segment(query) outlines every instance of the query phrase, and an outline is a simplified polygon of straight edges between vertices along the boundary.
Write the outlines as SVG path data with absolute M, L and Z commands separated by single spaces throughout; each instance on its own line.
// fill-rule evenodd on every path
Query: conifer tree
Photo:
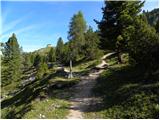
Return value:
M 56 54 L 55 52 L 56 56 L 56 60 L 60 62 L 62 62 L 62 60 L 64 56 L 63 57 L 64 49 L 64 44 L 62 39 L 61 36 L 58 40 L 56 48 Z
M 34 59 L 34 61 L 33 65 L 36 67 L 40 66 L 39 65 L 43 60 L 42 56 L 41 56 L 38 54 L 37 54 Z
M 48 67 L 46 63 L 42 63 L 38 66 L 36 76 L 36 79 L 42 79 L 45 73 L 47 73 Z
M 33 53 L 29 53 L 29 56 L 31 64 L 32 66 L 34 64 L 35 54 Z
M 85 54 L 85 58 L 89 60 L 92 60 L 97 58 L 101 56 L 102 52 L 100 51 L 98 47 L 99 43 L 99 37 L 97 33 L 93 31 L 93 30 L 89 25 L 89 28 L 85 34 L 85 41 L 84 50 L 83 50 Z
M 80 57 L 82 54 L 83 56 L 82 49 L 83 45 L 85 44 L 85 38 L 84 34 L 86 31 L 86 21 L 84 19 L 83 15 L 81 11 L 80 11 L 72 17 L 69 27 L 68 38 L 70 42 L 69 41 L 69 46 L 71 50 L 71 54 L 70 52 L 72 58 L 74 61 Z
M 49 52 L 47 58 L 48 56 L 48 61 L 51 62 L 55 62 L 56 58 L 55 54 L 55 50 L 52 46 Z
M 25 53 L 23 54 L 24 60 L 24 67 L 28 67 L 27 68 L 31 66 L 32 65 L 31 61 L 31 57 L 30 59 L 31 55 L 29 53 Z
M 10 83 L 11 82 L 17 81 L 21 79 L 21 71 L 22 65 L 21 52 L 17 39 L 15 34 L 13 33 L 12 35 L 6 43 L 5 42 L 3 54 L 4 56 L 4 62 L 3 60 L 5 68 L 5 69 L 2 79 L 2 81 Z
M 133 31 L 130 31 L 131 34 L 130 39 L 128 42 L 128 49 L 130 57 L 131 58 L 135 61 L 135 63 L 147 72 L 149 72 L 151 75 L 151 72 L 158 69 L 158 57 L 159 51 L 158 53 L 159 45 L 158 36 L 155 29 L 149 25 L 146 21 L 143 20 L 142 16 L 138 16 L 135 20 L 134 25 L 134 29 L 131 30 Z M 126 31 L 127 34 L 128 33 L 129 31 Z
M 144 3 L 145 2 L 137 1 L 105 1 L 105 6 L 106 7 L 102 8 L 103 12 L 103 17 L 101 21 L 100 22 L 96 21 L 98 25 L 100 32 L 101 48 L 104 49 L 108 49 L 112 50 L 117 51 L 118 59 L 118 60 L 120 63 L 122 62 L 121 57 L 121 52 L 125 50 L 126 48 L 128 36 L 125 33 L 126 29 L 132 29 L 132 25 L 134 22 L 135 17 L 139 14 Z
M 67 44 L 64 44 L 63 51 L 63 56 L 61 60 L 62 60 L 62 63 L 67 65 L 68 63 L 69 65 L 70 57 L 70 52 L 71 54 L 70 50 L 71 51 L 69 47 L 69 43 L 65 43 Z

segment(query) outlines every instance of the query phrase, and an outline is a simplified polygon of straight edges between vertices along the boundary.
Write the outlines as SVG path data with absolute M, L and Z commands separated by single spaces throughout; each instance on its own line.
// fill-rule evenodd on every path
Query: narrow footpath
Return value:
M 107 67 L 107 63 L 105 61 L 106 57 L 110 56 L 111 55 L 115 53 L 110 53 L 106 55 L 101 58 L 102 61 L 101 64 L 100 64 L 95 67 L 99 69 L 95 70 L 91 70 L 89 74 L 90 75 L 84 76 L 81 77 L 81 81 L 76 85 L 74 87 L 74 93 L 75 93 L 73 97 L 70 98 L 71 103 L 72 105 L 70 107 L 69 116 L 68 114 L 67 119 L 83 119 L 83 112 L 85 112 L 85 111 L 90 105 L 91 103 L 93 106 L 94 102 L 95 104 L 99 101 L 101 101 L 101 98 L 95 98 L 92 92 L 92 88 L 96 85 L 96 80 L 99 76 L 104 70 L 105 67 Z

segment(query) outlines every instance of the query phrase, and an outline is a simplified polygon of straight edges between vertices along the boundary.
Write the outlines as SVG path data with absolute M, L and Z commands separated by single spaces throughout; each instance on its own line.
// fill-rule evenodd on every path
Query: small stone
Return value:
M 40 113 L 39 117 L 41 118 L 42 115 Z
M 42 115 L 42 118 L 45 118 L 45 115 Z

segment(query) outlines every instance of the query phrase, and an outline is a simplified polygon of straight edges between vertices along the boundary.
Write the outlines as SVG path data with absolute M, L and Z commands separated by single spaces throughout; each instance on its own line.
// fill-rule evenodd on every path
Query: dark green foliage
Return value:
M 69 64 L 70 58 L 70 51 L 69 44 L 67 43 L 65 44 L 63 50 L 64 48 L 63 54 L 62 63 L 65 64 Z
M 143 13 L 146 17 L 148 22 L 151 26 L 155 26 L 157 23 L 158 21 L 159 23 L 159 8 L 155 8 L 157 9 L 153 9 L 153 10 L 149 12 L 147 11 L 143 11 Z
M 101 22 L 98 22 L 100 33 L 102 47 L 103 49 L 105 48 L 115 50 L 117 51 L 118 59 L 119 62 L 122 62 L 121 57 L 121 52 L 125 52 L 123 51 L 129 52 L 131 60 L 134 60 L 136 64 L 143 66 L 145 70 L 149 71 L 151 72 L 154 68 L 154 70 L 158 69 L 155 67 L 158 66 L 158 36 L 153 28 L 148 25 L 147 18 L 144 14 L 140 14 L 141 8 L 143 6 L 144 2 L 138 1 L 106 1 L 105 4 L 106 5 L 103 9 L 103 18 Z
M 31 53 L 29 54 L 30 58 L 30 61 L 33 66 L 35 55 L 32 53 Z
M 105 2 L 105 6 L 106 7 L 102 8 L 103 12 L 103 17 L 101 21 L 100 22 L 96 21 L 96 22 L 98 25 L 100 31 L 99 32 L 101 42 L 100 44 L 102 49 L 111 49 L 115 48 L 115 43 L 116 35 L 117 37 L 119 33 L 116 31 L 118 30 L 117 27 L 117 20 L 116 15 L 114 18 L 114 14 L 115 15 L 117 14 L 112 10 L 115 9 L 116 9 L 116 5 L 113 4 L 117 3 L 119 2 L 113 1 L 107 1 Z
M 46 73 L 47 73 L 48 68 L 47 61 L 47 57 L 46 56 L 42 56 L 38 54 L 37 54 L 34 60 L 34 66 L 35 66 L 37 71 L 36 74 L 36 79 L 42 79 L 43 75 Z
M 24 59 L 24 63 L 23 63 L 25 68 L 28 68 L 33 65 L 32 61 L 30 60 L 32 60 L 31 55 L 32 54 L 26 53 L 23 54 Z
M 33 65 L 36 67 L 38 67 L 38 66 L 42 61 L 43 60 L 42 55 L 41 57 L 38 53 L 35 57 Z
M 46 63 L 42 63 L 38 66 L 36 76 L 36 79 L 42 79 L 43 76 L 46 72 L 47 74 L 48 67 Z
M 3 61 L 2 65 L 3 63 L 2 78 L 2 84 L 5 83 L 9 83 L 20 80 L 21 78 L 21 71 L 22 65 L 21 50 L 20 48 L 15 34 L 13 33 L 12 35 L 6 43 L 5 42 L 3 54 L 4 55 L 3 57 Z
M 100 51 L 98 47 L 99 41 L 99 37 L 97 33 L 93 31 L 93 30 L 90 26 L 89 28 L 85 34 L 85 44 L 83 49 L 81 50 L 84 51 L 85 55 L 85 58 L 89 60 L 92 60 L 98 58 L 102 55 L 102 51 Z
M 103 75 L 96 81 L 98 82 L 96 86 L 95 85 L 94 93 L 95 93 L 99 96 L 103 96 L 103 105 L 99 106 L 97 105 L 94 110 L 95 111 L 100 113 L 97 113 L 97 117 L 98 119 L 101 114 L 104 114 L 102 118 L 119 119 L 149 119 L 147 118 L 153 119 L 157 119 L 159 115 L 158 90 L 158 73 L 155 77 L 149 78 L 153 80 L 152 81 L 148 83 L 144 82 L 146 81 L 143 74 L 142 73 L 140 68 L 126 67 L 115 67 L 112 69 L 110 69 L 103 73 Z
M 146 71 L 151 72 L 153 70 L 157 70 L 158 68 L 158 57 L 159 49 L 158 51 L 159 46 L 158 39 L 158 35 L 156 33 L 155 29 L 151 27 L 141 19 L 141 16 L 140 16 L 135 19 L 135 25 L 133 30 L 132 28 L 132 32 L 131 37 L 128 43 L 128 46 L 130 57 L 134 59 L 138 65 L 139 66 L 143 67 Z
M 55 49 L 52 47 L 49 52 L 47 58 L 48 58 L 48 62 L 55 62 L 56 58 L 55 53 Z
M 159 33 L 159 20 L 158 20 L 155 26 L 156 32 Z
M 139 1 L 105 1 L 105 7 L 101 10 L 103 10 L 103 17 L 101 21 L 97 23 L 100 31 L 99 32 L 101 44 L 101 48 L 104 49 L 108 49 L 112 50 L 117 51 L 118 55 L 118 58 L 119 62 L 123 62 L 121 60 L 121 55 L 120 57 L 121 52 L 125 50 L 126 49 L 127 41 L 129 36 L 125 34 L 124 30 L 125 31 L 131 27 L 132 27 L 132 25 L 136 16 L 137 16 L 140 11 L 142 6 L 143 6 L 143 2 Z
M 58 40 L 56 48 L 56 60 L 60 62 L 62 62 L 62 60 L 64 56 L 63 57 L 64 49 L 64 44 L 62 39 L 61 36 Z

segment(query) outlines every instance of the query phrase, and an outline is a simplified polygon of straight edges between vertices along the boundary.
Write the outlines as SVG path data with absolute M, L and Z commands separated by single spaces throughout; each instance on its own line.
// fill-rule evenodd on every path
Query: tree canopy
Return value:
M 2 79 L 4 83 L 8 83 L 16 81 L 19 81 L 21 78 L 21 73 L 22 63 L 21 52 L 21 48 L 20 48 L 15 34 L 13 33 L 12 35 L 5 44 L 4 46 L 3 55 L 4 55 L 3 62 L 4 70 L 2 74 L 3 74 Z

